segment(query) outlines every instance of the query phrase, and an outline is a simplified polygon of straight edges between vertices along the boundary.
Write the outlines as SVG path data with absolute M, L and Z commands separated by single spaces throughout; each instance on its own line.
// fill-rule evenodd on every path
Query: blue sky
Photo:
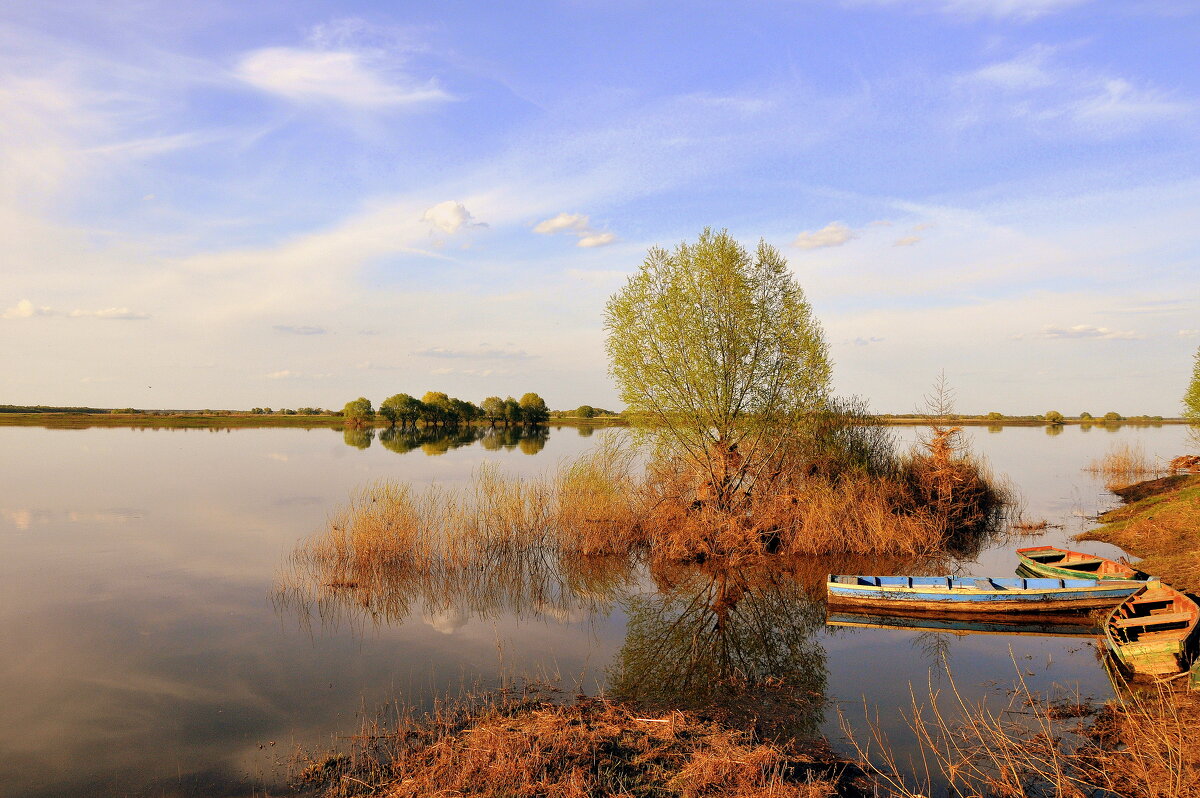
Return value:
M 828 333 L 838 391 L 865 396 L 879 412 L 911 411 L 943 369 L 964 412 L 1177 413 L 1200 335 L 1200 4 L 1167 0 L 766 0 L 762 2 L 183 3 L 8 3 L 0 17 L 0 402 L 152 407 L 339 406 L 351 398 L 442 390 L 470 399 L 536 390 L 554 407 L 618 406 L 603 352 L 602 306 L 651 247 L 695 237 L 705 225 L 725 227 L 749 245 L 761 237 L 783 250 Z

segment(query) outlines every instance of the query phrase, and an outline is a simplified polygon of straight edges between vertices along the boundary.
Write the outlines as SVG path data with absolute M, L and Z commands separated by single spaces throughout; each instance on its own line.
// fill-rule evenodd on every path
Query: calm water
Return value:
M 0 428 L 0 765 L 0 795 L 244 795 L 279 782 L 277 764 L 300 746 L 323 748 L 355 730 L 360 716 L 394 700 L 422 706 L 435 694 L 494 683 L 503 675 L 549 675 L 591 690 L 614 683 L 653 698 L 686 701 L 720 662 L 689 660 L 677 631 L 683 626 L 737 642 L 736 668 L 758 678 L 778 676 L 814 692 L 816 700 L 792 708 L 796 723 L 838 736 L 835 705 L 860 718 L 863 697 L 886 717 L 909 704 L 909 685 L 946 684 L 938 663 L 945 654 L 959 688 L 976 697 L 1012 682 L 1018 666 L 1036 689 L 1059 686 L 1102 698 L 1110 693 L 1090 638 L 931 634 L 900 630 L 825 628 L 821 609 L 798 586 L 752 576 L 749 590 L 694 572 L 583 575 L 564 593 L 524 595 L 505 586 L 460 586 L 463 596 L 419 597 L 403 612 L 374 621 L 345 607 L 302 607 L 279 599 L 276 588 L 292 549 L 364 483 L 380 478 L 458 484 L 485 462 L 525 475 L 539 473 L 588 449 L 597 438 L 568 428 L 530 439 L 369 439 L 327 430 L 148 431 Z M 1041 428 L 967 429 L 975 448 L 1020 489 L 1028 517 L 1065 525 L 1035 540 L 1063 544 L 1114 499 L 1080 467 L 1120 442 L 1140 442 L 1151 457 L 1182 453 L 1184 428 L 1067 429 L 1052 437 Z M 1018 541 L 986 551 L 963 571 L 1008 576 Z M 1074 545 L 1107 556 L 1118 552 L 1102 544 Z

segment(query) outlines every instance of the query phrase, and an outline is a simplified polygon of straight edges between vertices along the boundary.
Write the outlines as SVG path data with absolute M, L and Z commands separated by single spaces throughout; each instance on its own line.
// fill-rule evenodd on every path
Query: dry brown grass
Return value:
M 1048 699 L 1032 692 L 1021 678 L 1002 709 L 967 702 L 950 680 L 951 700 L 956 716 L 953 720 L 938 707 L 938 691 L 931 689 L 929 706 L 922 706 L 914 695 L 909 724 L 921 745 L 921 765 L 906 768 L 897 761 L 877 722 L 869 722 L 866 736 L 856 733 L 843 716 L 843 728 L 884 795 L 917 798 L 931 793 L 931 785 L 939 780 L 948 785 L 950 793 L 965 798 L 1016 798 L 1032 795 L 1051 795 L 1072 798 L 1111 795 L 1127 798 L 1176 798 L 1200 794 L 1200 744 L 1193 731 L 1200 720 L 1200 701 L 1196 694 L 1171 690 L 1163 686 L 1135 694 L 1121 686 L 1116 700 L 1100 707 L 1071 697 Z
M 433 795 L 574 798 L 602 795 L 749 798 L 827 798 L 838 794 L 837 783 L 846 781 L 847 767 L 826 752 L 763 743 L 747 734 L 681 711 L 648 718 L 629 705 L 581 697 L 566 706 L 552 700 L 542 691 L 501 691 L 441 705 L 435 712 L 420 718 L 401 716 L 390 729 L 369 723 L 353 740 L 349 752 L 305 761 L 300 781 L 319 788 L 327 798 L 365 794 L 402 798 Z
M 1092 461 L 1084 470 L 1106 478 L 1105 488 L 1112 491 L 1125 487 L 1140 479 L 1161 474 L 1166 471 L 1148 458 L 1141 444 L 1122 443 L 1113 445 L 1103 457 Z

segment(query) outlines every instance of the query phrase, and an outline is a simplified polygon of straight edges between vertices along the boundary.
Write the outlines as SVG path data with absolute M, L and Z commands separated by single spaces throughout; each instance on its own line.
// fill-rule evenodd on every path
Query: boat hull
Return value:
M 1062 579 L 1003 579 L 931 577 L 872 577 L 831 575 L 826 585 L 829 604 L 868 607 L 893 613 L 922 612 L 949 614 L 1010 612 L 1068 612 L 1112 607 L 1143 586 L 1145 582 Z
M 1134 569 L 1109 559 L 1053 547 L 1044 546 L 1017 549 L 1016 553 L 1023 567 L 1030 572 L 1038 576 L 1072 579 L 1132 580 L 1137 578 L 1138 572 Z M 1090 564 L 1087 568 L 1072 568 L 1071 558 L 1087 560 Z
M 1112 610 L 1105 622 L 1105 641 L 1109 649 L 1121 664 L 1135 675 L 1157 676 L 1181 673 L 1187 669 L 1188 644 L 1200 620 L 1200 608 L 1184 594 L 1160 583 L 1151 583 L 1133 594 Z

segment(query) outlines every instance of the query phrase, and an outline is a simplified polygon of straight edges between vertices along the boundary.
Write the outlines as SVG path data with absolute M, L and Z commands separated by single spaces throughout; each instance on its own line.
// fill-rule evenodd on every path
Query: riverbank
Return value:
M 1100 515 L 1102 526 L 1079 535 L 1077 539 L 1100 541 L 1115 545 L 1139 558 L 1138 567 L 1179 589 L 1195 594 L 1200 591 L 1200 475 L 1181 474 L 1142 482 L 1113 490 L 1127 504 Z

